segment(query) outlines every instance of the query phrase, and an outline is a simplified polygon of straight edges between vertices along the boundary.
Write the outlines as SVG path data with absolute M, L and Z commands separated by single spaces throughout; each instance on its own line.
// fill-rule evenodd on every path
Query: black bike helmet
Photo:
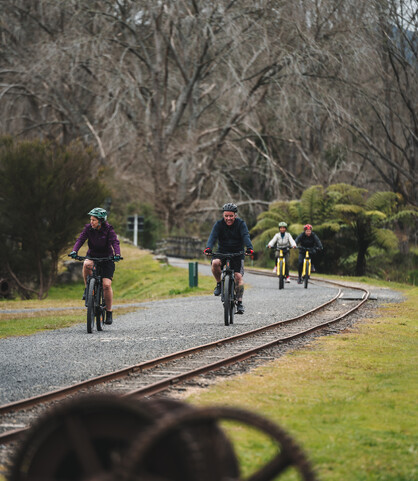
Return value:
M 227 211 L 236 213 L 238 210 L 237 206 L 235 204 L 231 203 L 227 203 L 223 205 L 222 209 L 224 212 Z

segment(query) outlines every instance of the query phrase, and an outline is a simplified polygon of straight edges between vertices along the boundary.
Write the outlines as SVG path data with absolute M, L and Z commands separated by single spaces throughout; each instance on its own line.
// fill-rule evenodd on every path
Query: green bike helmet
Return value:
M 107 212 L 105 209 L 98 207 L 97 207 L 88 212 L 88 215 L 96 217 L 100 222 L 103 222 L 107 220 Z
M 285 222 L 279 222 L 278 226 L 280 227 L 278 228 L 283 227 L 287 228 L 288 226 L 289 225 Z

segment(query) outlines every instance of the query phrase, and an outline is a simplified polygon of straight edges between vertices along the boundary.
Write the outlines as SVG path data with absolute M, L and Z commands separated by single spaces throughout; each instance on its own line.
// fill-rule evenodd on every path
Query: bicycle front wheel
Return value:
M 87 332 L 92 334 L 94 328 L 95 320 L 95 289 L 96 281 L 93 277 L 89 282 L 88 286 L 87 295 Z
M 223 294 L 224 316 L 224 320 L 225 326 L 229 325 L 230 314 L 231 310 L 230 305 L 230 290 L 231 284 L 229 275 L 227 275 L 223 280 Z
M 279 289 L 283 289 L 284 287 L 284 261 L 282 260 L 280 260 L 278 264 L 279 285 Z
M 231 279 L 230 284 L 230 310 L 229 323 L 233 325 L 235 306 L 235 283 L 233 279 Z
M 308 262 L 307 261 L 306 266 L 304 280 L 304 288 L 307 288 L 308 286 L 309 275 L 310 269 L 310 263 Z
M 104 301 L 103 290 L 102 286 L 99 285 L 97 288 L 96 297 L 96 310 L 95 314 L 96 320 L 96 326 L 98 331 L 103 331 L 104 326 L 105 314 L 105 307 Z

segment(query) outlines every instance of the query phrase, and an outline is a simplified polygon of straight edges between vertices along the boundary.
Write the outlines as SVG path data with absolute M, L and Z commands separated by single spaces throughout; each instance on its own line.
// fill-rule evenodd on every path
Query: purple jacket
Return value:
M 106 257 L 116 255 L 120 255 L 120 244 L 113 227 L 107 222 L 103 222 L 100 229 L 98 230 L 93 229 L 90 224 L 86 224 L 83 230 L 79 236 L 73 248 L 77 253 L 86 240 L 88 240 L 88 248 L 87 255 L 93 257 Z

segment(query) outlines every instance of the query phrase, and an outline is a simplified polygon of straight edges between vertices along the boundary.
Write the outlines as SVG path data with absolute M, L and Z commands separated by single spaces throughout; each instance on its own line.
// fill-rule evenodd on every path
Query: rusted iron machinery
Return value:
M 241 481 L 240 467 L 233 443 L 225 432 L 225 424 L 245 426 L 268 436 L 277 451 L 269 462 L 247 478 L 247 481 L 265 481 L 272 480 L 289 469 L 294 469 L 302 480 L 315 481 L 315 475 L 307 458 L 301 449 L 285 431 L 265 418 L 248 411 L 227 407 L 215 407 L 197 408 L 181 402 L 164 398 L 143 400 L 102 395 L 82 398 L 61 405 L 53 409 L 39 419 L 28 432 L 16 453 L 10 475 L 10 481 L 212 481 Z

